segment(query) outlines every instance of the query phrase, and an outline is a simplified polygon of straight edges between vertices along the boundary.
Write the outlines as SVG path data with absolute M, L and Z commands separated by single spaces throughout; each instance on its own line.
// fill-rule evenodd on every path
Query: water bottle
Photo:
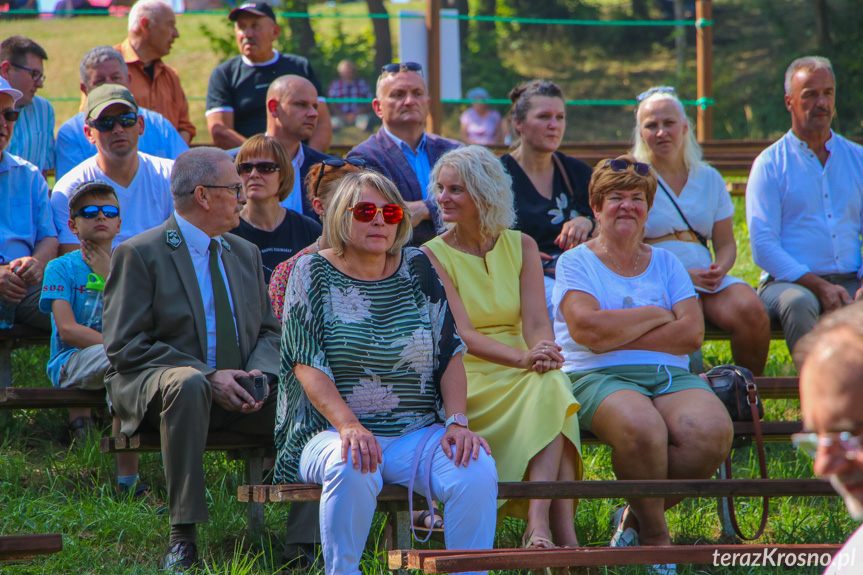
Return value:
M 11 329 L 14 325 L 15 315 L 15 311 L 18 305 L 17 303 L 8 301 L 4 298 L 0 297 L 0 329 Z
M 101 333 L 102 327 L 103 295 L 105 282 L 101 277 L 95 274 L 91 273 L 88 278 L 88 282 L 86 285 L 85 298 L 82 321 L 84 325 Z

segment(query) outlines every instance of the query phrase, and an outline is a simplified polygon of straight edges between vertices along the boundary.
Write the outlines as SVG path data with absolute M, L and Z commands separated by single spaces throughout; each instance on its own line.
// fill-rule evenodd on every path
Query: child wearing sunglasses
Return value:
M 105 390 L 104 376 L 110 365 L 104 349 L 101 330 L 102 322 L 101 294 L 110 266 L 112 242 L 120 230 L 121 222 L 118 199 L 112 186 L 103 181 L 94 180 L 81 183 L 73 189 L 69 203 L 69 228 L 80 243 L 81 248 L 50 261 L 45 270 L 40 308 L 43 312 L 52 314 L 51 353 L 46 373 L 54 386 L 92 390 Z M 147 486 L 138 483 L 138 455 L 134 453 L 117 454 L 118 488 L 122 493 L 133 490 L 136 496 L 147 494 Z M 69 409 L 69 429 L 75 438 L 84 441 L 90 433 L 97 433 L 89 408 Z M 120 433 L 116 420 L 114 433 Z

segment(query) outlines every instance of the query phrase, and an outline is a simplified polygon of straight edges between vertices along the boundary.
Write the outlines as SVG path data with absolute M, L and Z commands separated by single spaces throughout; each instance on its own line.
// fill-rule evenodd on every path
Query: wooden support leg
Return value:
M 13 342 L 10 338 L 9 340 L 0 341 L 0 388 L 12 387 L 12 348 Z
M 411 518 L 408 508 L 407 502 L 394 501 L 378 502 L 378 510 L 385 512 L 387 517 L 385 528 L 385 535 L 387 550 L 407 550 L 411 549 Z M 408 571 L 403 569 L 397 569 L 392 571 L 395 575 L 408 575 Z
M 245 465 L 246 480 L 248 485 L 260 485 L 263 480 L 263 461 L 265 450 L 262 448 L 255 448 L 243 452 L 243 457 Z M 248 502 L 247 507 L 248 533 L 253 537 L 258 537 L 263 534 L 264 522 L 264 508 L 263 503 L 255 502 Z

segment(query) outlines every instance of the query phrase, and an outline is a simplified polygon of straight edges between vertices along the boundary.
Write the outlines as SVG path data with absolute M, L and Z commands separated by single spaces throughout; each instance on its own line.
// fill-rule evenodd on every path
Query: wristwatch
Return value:
M 467 416 L 461 413 L 457 413 L 452 415 L 447 419 L 445 423 L 445 427 L 450 427 L 448 426 L 454 423 L 463 427 L 468 428 L 468 421 Z

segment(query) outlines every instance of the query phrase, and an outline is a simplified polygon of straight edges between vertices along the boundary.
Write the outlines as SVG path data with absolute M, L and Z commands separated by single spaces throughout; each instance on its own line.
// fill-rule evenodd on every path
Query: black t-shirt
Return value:
M 553 190 L 551 199 L 546 198 L 539 193 L 527 175 L 511 155 L 506 154 L 501 157 L 501 161 L 512 178 L 517 220 L 515 228 L 530 236 L 537 242 L 539 250 L 550 255 L 558 255 L 563 252 L 554 242 L 562 230 L 563 223 L 579 215 L 593 217 L 593 213 L 589 205 L 588 189 L 592 170 L 588 165 L 577 159 L 555 152 L 566 171 L 573 189 L 574 197 L 569 194 L 563 177 L 555 161 L 554 168 Z
M 256 228 L 241 217 L 239 226 L 230 232 L 258 246 L 261 252 L 265 281 L 268 285 L 273 271 L 280 263 L 292 257 L 299 251 L 315 242 L 320 236 L 322 232 L 322 226 L 310 218 L 287 208 L 283 222 L 272 232 Z
M 250 65 L 244 62 L 242 56 L 237 56 L 217 66 L 210 75 L 206 101 L 206 111 L 232 111 L 234 115 L 234 129 L 246 138 L 266 131 L 266 93 L 273 80 L 284 75 L 297 75 L 308 79 L 317 89 L 319 96 L 323 94 L 322 88 L 308 60 L 302 57 L 290 54 L 281 54 L 274 63 L 266 65 Z

